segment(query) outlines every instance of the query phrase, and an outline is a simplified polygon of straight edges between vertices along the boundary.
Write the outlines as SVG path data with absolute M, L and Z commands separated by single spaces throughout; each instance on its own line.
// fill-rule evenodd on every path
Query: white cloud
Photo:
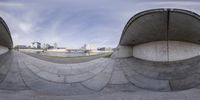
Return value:
M 32 24 L 28 23 L 19 23 L 19 27 L 20 27 L 23 32 L 24 30 L 24 33 L 29 34 L 29 32 L 30 32 L 32 28 Z
M 16 2 L 0 2 L 0 8 L 8 7 L 11 8 L 22 8 L 24 5 L 22 3 Z

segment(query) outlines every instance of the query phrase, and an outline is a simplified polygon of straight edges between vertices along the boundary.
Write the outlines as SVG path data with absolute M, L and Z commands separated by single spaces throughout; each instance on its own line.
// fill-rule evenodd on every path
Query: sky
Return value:
M 150 9 L 161 8 L 176 8 L 190 10 L 199 14 L 200 12 L 200 2 L 197 0 L 0 0 L 0 15 L 6 22 L 10 30 L 14 44 L 15 45 L 29 45 L 33 42 L 49 43 L 50 44 L 57 43 L 59 47 L 75 48 L 79 48 L 85 44 L 90 44 L 95 45 L 98 47 L 116 47 L 118 44 L 124 27 L 130 18 L 139 12 Z

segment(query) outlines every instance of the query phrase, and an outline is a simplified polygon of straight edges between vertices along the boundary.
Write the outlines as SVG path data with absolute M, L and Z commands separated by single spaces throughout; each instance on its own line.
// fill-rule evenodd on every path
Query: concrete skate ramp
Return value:
M 11 37 L 10 32 L 7 25 L 4 20 L 0 17 L 0 46 L 9 47 L 7 48 L 12 48 L 13 44 L 12 38 Z
M 130 19 L 124 29 L 121 37 L 119 45 L 128 46 L 133 46 L 138 44 L 150 42 L 154 41 L 173 40 L 189 42 L 200 44 L 200 16 L 190 11 L 178 9 L 154 9 L 152 10 L 148 10 L 137 14 Z
M 199 48 L 200 26 L 199 15 L 189 11 L 177 9 L 154 9 L 152 10 L 148 10 L 137 14 L 129 20 L 123 31 L 120 42 L 114 53 L 112 55 L 113 58 L 120 58 L 119 61 L 124 71 L 126 78 L 133 84 L 138 87 L 145 89 L 160 91 L 172 91 L 189 89 L 198 87 L 200 83 L 199 78 L 200 80 L 199 66 L 200 57 L 199 54 Z M 179 42 L 184 42 L 181 46 Z M 149 43 L 153 43 L 149 45 L 144 45 Z M 177 55 L 178 51 L 181 54 Z M 149 59 L 146 58 L 148 54 Z M 189 46 L 186 46 L 188 42 Z M 196 45 L 192 47 L 192 45 Z
M 106 58 L 102 58 L 87 62 L 76 64 L 60 64 L 44 61 L 24 54 L 19 52 L 10 52 L 10 53 L 2 55 L 0 60 L 2 64 L 0 67 L 0 90 L 30 90 L 40 94 L 57 95 L 82 95 L 98 93 L 108 93 L 128 91 L 131 92 L 146 89 L 156 91 L 171 91 L 184 90 L 194 88 L 198 88 L 200 81 L 200 73 L 199 64 L 200 59 L 199 57 L 195 57 L 191 59 L 183 61 L 166 63 L 160 62 L 161 63 L 156 63 L 135 58 L 113 59 Z

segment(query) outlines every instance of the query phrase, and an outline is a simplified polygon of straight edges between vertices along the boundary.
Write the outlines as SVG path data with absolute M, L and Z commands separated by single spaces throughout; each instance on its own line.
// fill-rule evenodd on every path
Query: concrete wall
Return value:
M 170 61 L 179 60 L 190 58 L 196 56 L 198 56 L 200 53 L 200 45 L 198 44 L 191 43 L 185 42 L 175 41 L 171 41 L 173 42 L 169 42 L 169 59 Z
M 7 48 L 8 47 L 0 46 L 0 55 L 4 54 L 4 53 L 8 52 L 9 49 Z
M 113 51 L 112 58 L 121 58 L 128 57 L 132 57 L 133 53 L 132 50 L 132 46 L 118 46 L 114 52 Z
M 167 51 L 167 42 L 165 41 L 160 41 L 158 42 L 151 42 L 143 44 L 137 45 L 133 47 L 133 56 L 137 58 L 145 59 L 145 60 L 160 61 L 166 61 L 168 60 Z
M 155 42 L 151 42 L 134 46 L 133 49 L 133 55 L 134 57 L 146 60 L 155 61 L 171 61 L 187 59 L 198 55 L 200 54 L 200 45 L 192 43 L 176 41 L 168 41 L 168 48 L 167 45 L 167 41 L 157 41 Z
M 4 20 L 0 17 L 0 45 L 6 47 L 10 48 L 11 49 L 13 45 L 12 39 L 10 33 L 10 32 L 7 25 L 6 24 Z
M 200 36 L 200 16 L 190 11 L 178 9 L 151 9 L 153 10 L 149 10 L 141 12 L 132 17 L 128 22 L 123 30 L 119 44 L 119 48 L 115 51 L 112 57 L 118 58 L 135 56 L 135 57 L 147 60 L 156 61 L 170 61 L 187 59 L 195 56 L 199 55 L 200 47 L 198 44 L 200 44 L 199 38 Z M 185 41 L 190 42 L 192 43 L 181 42 L 177 42 L 179 41 Z M 169 40 L 174 40 L 172 41 L 166 42 Z M 155 41 L 159 41 L 160 42 L 155 42 Z M 132 50 L 132 53 L 129 51 Z

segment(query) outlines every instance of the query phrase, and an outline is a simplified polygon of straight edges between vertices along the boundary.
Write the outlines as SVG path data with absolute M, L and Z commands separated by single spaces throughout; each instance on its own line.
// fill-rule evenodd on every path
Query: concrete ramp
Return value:
M 2 65 L 1 68 L 8 68 L 3 70 L 4 74 L 1 74 L 1 78 L 0 89 L 7 90 L 30 90 L 38 93 L 52 95 L 79 95 L 84 94 L 112 92 L 127 91 L 147 90 L 158 91 L 176 91 L 185 90 L 198 87 L 200 84 L 199 80 L 200 76 L 199 62 L 200 58 L 199 56 L 194 58 L 183 61 L 167 63 L 162 62 L 156 63 L 135 58 L 112 59 L 110 58 L 102 58 L 83 63 L 75 64 L 61 64 L 44 61 L 32 57 L 19 52 L 13 51 L 6 55 L 1 55 L 6 57 L 4 59 L 12 58 L 10 61 L 9 59 L 7 64 L 5 61 L 5 65 Z

